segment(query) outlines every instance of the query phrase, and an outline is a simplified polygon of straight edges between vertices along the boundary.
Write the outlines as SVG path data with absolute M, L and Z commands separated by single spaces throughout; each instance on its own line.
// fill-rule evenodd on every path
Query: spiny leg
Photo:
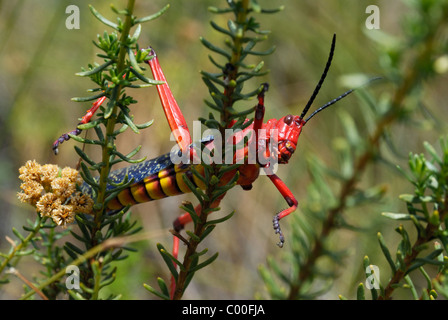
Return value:
M 280 212 L 274 216 L 273 221 L 273 226 L 276 234 L 280 234 L 279 235 L 280 240 L 278 244 L 279 247 L 283 247 L 285 240 L 282 232 L 280 226 L 279 222 L 280 220 L 296 210 L 298 205 L 298 202 L 290 190 L 282 180 L 278 176 L 274 174 L 267 175 L 282 195 L 290 207 Z
M 171 91 L 161 67 L 157 56 L 152 48 L 150 54 L 152 58 L 146 61 L 150 67 L 155 80 L 162 81 L 165 83 L 157 86 L 158 94 L 163 107 L 164 112 L 173 135 L 183 154 L 187 154 L 189 151 L 189 146 L 192 142 L 189 130 L 187 124 L 178 104 L 177 103 Z
M 78 125 L 85 124 L 89 122 L 95 113 L 105 100 L 107 96 L 103 96 L 95 101 L 92 105 L 92 106 L 86 113 L 82 118 Z M 69 134 L 74 135 L 79 135 L 82 131 L 81 129 L 77 128 L 76 129 L 68 133 L 66 133 L 62 135 L 53 143 L 53 147 L 52 148 L 54 153 L 57 155 L 59 150 L 58 149 L 59 145 L 66 141 L 70 139 Z
M 262 83 L 262 88 L 260 92 L 257 97 L 258 99 L 258 103 L 256 107 L 255 112 L 254 124 L 253 129 L 258 139 L 258 130 L 262 128 L 263 122 L 264 121 L 265 109 L 264 102 L 265 92 L 267 92 L 269 87 L 268 83 Z
M 255 113 L 253 125 L 253 131 L 255 135 L 256 151 L 257 149 L 256 156 L 259 157 L 263 157 L 264 159 L 257 158 L 257 163 L 266 163 L 266 159 L 268 159 L 270 155 L 266 147 L 267 140 L 266 133 L 266 129 L 263 133 L 262 127 L 263 129 L 265 110 L 264 102 L 265 94 L 269 88 L 269 83 L 263 83 L 260 91 L 257 96 L 258 102 L 255 108 Z M 261 149 L 264 152 L 260 152 Z
M 150 67 L 155 80 L 162 81 L 166 83 L 157 86 L 158 93 L 167 119 L 171 130 L 179 147 L 180 147 L 183 154 L 187 154 L 191 151 L 189 147 L 192 141 L 185 119 L 173 95 L 167 82 L 155 52 L 151 48 L 151 54 L 154 57 L 150 60 L 146 61 Z M 78 125 L 88 123 L 94 114 L 105 100 L 107 96 L 103 96 L 97 100 L 87 112 Z M 58 152 L 58 146 L 65 141 L 69 140 L 69 134 L 75 135 L 79 135 L 82 130 L 78 128 L 70 132 L 62 135 L 53 143 L 53 150 L 56 155 Z M 193 155 L 190 158 L 192 159 Z
M 293 194 L 282 180 L 276 175 L 271 172 L 273 169 L 266 167 L 265 170 L 268 176 L 282 195 L 290 207 L 280 212 L 274 216 L 273 221 L 273 226 L 276 234 L 280 234 L 279 235 L 280 240 L 278 244 L 279 247 L 283 247 L 285 240 L 282 232 L 280 227 L 279 220 L 283 218 L 296 210 L 298 203 Z M 258 104 L 255 110 L 254 129 L 257 139 L 257 148 L 260 147 L 258 140 L 259 138 L 259 132 L 258 130 L 262 128 L 265 113 L 264 100 L 265 93 L 269 87 L 267 83 L 263 83 L 263 87 L 258 95 Z

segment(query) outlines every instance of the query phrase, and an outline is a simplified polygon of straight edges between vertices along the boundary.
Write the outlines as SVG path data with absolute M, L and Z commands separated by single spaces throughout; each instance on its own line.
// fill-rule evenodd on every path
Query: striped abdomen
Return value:
M 205 190 L 204 182 L 191 172 L 192 165 L 181 165 L 173 164 L 169 153 L 157 158 L 149 160 L 118 170 L 112 171 L 109 176 L 110 181 L 114 184 L 122 183 L 127 175 L 129 180 L 133 179 L 134 183 L 130 186 L 122 191 L 114 198 L 108 202 L 107 207 L 108 211 L 116 211 L 128 205 L 133 205 L 191 192 L 191 191 L 184 181 L 184 175 L 192 182 L 194 186 Z M 259 174 L 259 164 L 243 164 L 237 169 L 240 175 L 237 184 L 242 185 L 245 190 L 250 189 L 252 182 L 256 180 Z M 233 170 L 226 173 L 221 179 L 218 185 L 224 185 L 229 182 L 237 170 Z M 81 187 L 82 192 L 92 195 L 91 187 L 85 183 Z M 204 167 L 199 164 L 194 165 L 199 174 L 203 175 L 204 171 Z M 108 184 L 107 189 L 112 191 L 115 187 L 112 184 Z
M 191 192 L 181 176 L 186 175 L 196 187 L 204 188 L 203 182 L 191 173 L 191 166 L 187 165 L 176 165 L 171 162 L 169 153 L 156 158 L 121 169 L 113 171 L 109 174 L 109 179 L 115 184 L 122 182 L 127 174 L 129 180 L 133 179 L 134 183 L 129 187 L 121 191 L 115 198 L 108 202 L 107 209 L 111 211 L 118 210 L 126 206 L 161 199 L 167 197 L 181 194 Z M 92 195 L 91 188 L 88 184 L 84 183 L 81 188 L 82 192 Z M 109 184 L 106 189 L 111 190 L 115 187 Z M 197 165 L 197 169 L 200 173 L 203 166 Z
M 191 192 L 191 191 L 183 180 L 183 176 L 186 175 L 195 186 L 202 189 L 205 187 L 200 179 L 191 173 L 190 166 L 183 167 L 178 165 L 171 164 L 171 165 L 155 173 L 149 175 L 141 181 L 135 183 L 128 188 L 120 192 L 117 197 L 112 200 L 108 203 L 108 209 L 113 210 L 117 210 L 122 208 L 127 205 L 132 205 L 160 199 L 185 193 Z

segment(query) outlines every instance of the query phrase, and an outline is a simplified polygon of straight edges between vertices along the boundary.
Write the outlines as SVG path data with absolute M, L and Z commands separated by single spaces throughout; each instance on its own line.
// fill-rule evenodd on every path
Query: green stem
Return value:
M 102 146 L 102 161 L 103 165 L 100 172 L 99 183 L 100 186 L 97 199 L 97 203 L 103 205 L 94 212 L 94 220 L 95 226 L 92 231 L 92 239 L 91 243 L 92 247 L 98 245 L 98 238 L 96 235 L 101 229 L 103 215 L 105 208 L 106 191 L 107 181 L 111 167 L 110 163 L 111 153 L 115 148 L 114 144 L 115 140 L 114 134 L 118 107 L 117 106 L 117 101 L 119 100 L 122 89 L 122 85 L 119 85 L 114 88 L 110 101 L 113 105 L 111 114 L 106 123 L 106 131 L 104 143 Z M 136 0 L 128 0 L 127 13 L 120 39 L 121 45 L 117 61 L 117 74 L 121 74 L 125 67 L 127 49 L 125 45 L 127 39 L 129 35 L 130 28 L 132 27 L 132 17 L 135 1 Z M 95 285 L 92 297 L 97 297 L 99 288 Z M 95 260 L 89 261 L 89 265 L 90 276 L 93 275 L 92 264 Z
M 423 237 L 421 234 L 416 240 L 412 248 L 411 252 L 404 257 L 404 264 L 405 266 L 404 271 L 400 268 L 395 272 L 384 290 L 384 294 L 378 297 L 378 300 L 386 300 L 391 299 L 391 296 L 394 291 L 396 287 L 406 276 L 407 271 L 411 266 L 415 260 L 422 249 L 423 245 L 431 241 L 435 238 L 438 231 L 440 227 L 429 223 L 427 224 Z M 444 208 L 440 213 L 439 211 L 441 221 L 444 221 L 448 214 L 448 197 L 445 198 L 439 208 Z
M 149 236 L 146 234 L 138 234 L 140 235 L 135 235 L 108 239 L 100 244 L 92 248 L 82 255 L 70 263 L 70 265 L 77 266 L 85 262 L 94 257 L 99 253 L 109 249 L 121 247 L 125 244 L 138 241 L 147 240 Z M 40 284 L 36 289 L 41 290 L 50 285 L 61 278 L 66 275 L 66 270 L 62 269 L 57 273 Z M 20 300 L 25 300 L 31 297 L 35 292 L 31 291 L 22 296 Z
M 236 18 L 237 25 L 243 29 L 241 33 L 240 37 L 235 37 L 233 46 L 232 55 L 229 63 L 235 67 L 229 75 L 229 83 L 230 83 L 237 79 L 238 67 L 241 57 L 242 47 L 246 22 L 247 18 L 250 1 L 248 0 L 242 0 L 241 10 L 237 13 Z M 191 264 L 193 260 L 192 257 L 196 252 L 199 242 L 192 238 L 191 238 L 188 244 L 183 263 L 184 271 L 180 271 L 176 285 L 176 289 L 173 296 L 173 300 L 178 300 L 182 298 L 185 288 L 187 278 L 190 272 Z M 232 94 L 235 88 L 231 85 L 227 85 L 224 91 L 223 105 L 224 105 L 223 111 L 221 114 L 221 120 L 225 123 L 225 127 L 221 128 L 221 133 L 224 137 L 224 131 L 231 119 L 227 109 L 233 106 Z M 204 231 L 207 220 L 207 215 L 206 213 L 212 204 L 210 201 L 204 201 L 204 203 L 201 207 L 200 220 L 195 227 L 194 234 L 201 238 Z M 216 186 L 208 184 L 205 191 L 208 197 L 211 198 Z M 213 174 L 217 176 L 219 173 L 219 166 L 213 163 L 212 166 Z
M 99 262 L 97 261 L 95 261 L 95 265 L 93 267 L 95 268 L 94 277 L 93 294 L 92 292 L 91 300 L 98 300 L 99 296 L 100 287 L 101 279 L 101 266 Z
M 114 131 L 116 122 L 117 104 L 116 102 L 119 98 L 122 88 L 121 84 L 120 86 L 115 87 L 112 96 L 113 109 L 111 115 L 107 121 L 105 139 L 102 152 L 102 163 L 104 164 L 101 169 L 99 181 L 100 189 L 98 194 L 97 203 L 104 204 L 106 193 L 107 180 L 110 170 L 110 158 L 111 152 L 114 148 Z M 130 28 L 132 27 L 132 16 L 135 0 L 128 0 L 127 15 L 121 35 L 120 40 L 121 46 L 117 62 L 117 74 L 120 74 L 124 70 L 126 54 L 127 51 L 125 46 L 126 40 L 129 35 Z M 95 223 L 98 231 L 100 228 L 102 215 L 105 208 L 103 206 L 95 212 Z M 93 240 L 93 245 L 95 245 L 97 241 Z
M 173 300 L 179 300 L 181 299 L 186 288 L 186 281 L 190 273 L 191 265 L 193 261 L 193 256 L 196 252 L 200 241 L 198 241 L 193 238 L 191 238 L 188 243 L 186 252 L 184 256 L 183 265 L 184 269 L 179 272 L 178 280 L 176 284 L 176 288 L 173 296 Z M 207 215 L 203 212 L 210 207 L 211 203 L 207 201 L 205 201 L 201 209 L 199 222 L 196 225 L 194 233 L 201 239 L 205 229 L 205 225 L 207 221 Z M 214 190 L 213 185 L 207 188 L 207 195 L 210 199 Z
M 0 274 L 13 258 L 15 257 L 16 253 L 20 252 L 23 249 L 27 247 L 29 243 L 38 233 L 44 224 L 46 220 L 46 218 L 42 219 L 39 214 L 34 229 L 30 233 L 21 243 L 16 246 L 13 247 L 11 252 L 5 259 L 0 266 Z
M 233 103 L 232 97 L 234 90 L 233 84 L 237 78 L 239 64 L 241 57 L 244 34 L 246 30 L 245 26 L 247 18 L 249 8 L 250 0 L 243 0 L 242 5 L 240 10 L 236 16 L 236 23 L 238 27 L 242 29 L 239 37 L 235 37 L 234 40 L 232 54 L 231 58 L 229 62 L 234 67 L 232 71 L 230 71 L 228 75 L 228 79 L 229 85 L 227 85 L 224 92 L 225 98 L 223 102 L 223 112 L 221 115 L 221 119 L 224 123 L 228 124 L 230 120 L 230 115 L 228 111 L 228 108 L 232 107 Z M 221 129 L 224 130 L 225 128 Z

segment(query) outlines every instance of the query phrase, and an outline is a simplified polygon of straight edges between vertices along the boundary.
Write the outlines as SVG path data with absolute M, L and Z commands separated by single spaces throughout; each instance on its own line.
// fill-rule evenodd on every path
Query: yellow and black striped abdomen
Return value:
M 173 164 L 169 153 L 159 157 L 129 166 L 125 168 L 113 171 L 108 175 L 109 183 L 107 186 L 107 192 L 113 192 L 116 187 L 126 179 L 133 182 L 128 188 L 124 189 L 114 198 L 109 201 L 107 205 L 107 211 L 113 211 L 119 210 L 124 207 L 160 199 L 185 193 L 191 192 L 184 180 L 186 178 L 197 188 L 204 190 L 205 186 L 202 180 L 192 173 L 192 165 L 177 165 Z M 237 170 L 241 173 L 237 183 L 244 186 L 247 189 L 258 176 L 259 170 L 259 165 L 249 164 L 241 165 Z M 224 185 L 231 180 L 236 171 L 236 169 L 226 173 L 219 183 L 219 185 Z M 91 195 L 93 194 L 91 186 L 85 183 L 81 187 L 81 192 Z M 204 176 L 204 168 L 201 164 L 193 166 L 200 175 Z
M 120 192 L 117 197 L 111 200 L 108 204 L 108 210 L 118 210 L 128 205 L 133 205 L 160 199 L 185 193 L 191 192 L 184 180 L 183 176 L 185 176 L 193 183 L 195 187 L 204 188 L 203 182 L 191 173 L 191 166 L 181 166 L 172 164 L 158 172 L 153 173 Z M 203 167 L 197 164 L 196 169 L 201 173 Z

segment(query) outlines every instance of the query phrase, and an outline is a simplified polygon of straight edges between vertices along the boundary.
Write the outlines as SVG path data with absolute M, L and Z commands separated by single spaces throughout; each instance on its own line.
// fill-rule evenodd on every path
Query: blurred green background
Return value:
M 69 98 L 89 95 L 85 90 L 94 86 L 89 80 L 73 75 L 90 62 L 101 62 L 91 41 L 106 29 L 88 10 L 89 1 L 46 0 L 42 1 L 22 0 L 8 1 L 2 0 L 0 7 L 0 251 L 9 248 L 4 236 L 11 236 L 13 226 L 19 229 L 27 218 L 33 218 L 33 208 L 20 204 L 15 194 L 19 191 L 18 168 L 31 158 L 42 164 L 49 163 L 75 167 L 78 160 L 73 148 L 74 141 L 65 142 L 60 148 L 60 155 L 54 156 L 51 149 L 53 141 L 63 133 L 73 130 L 90 103 L 73 103 Z M 268 76 L 249 82 L 250 90 L 267 80 L 271 86 L 266 98 L 266 119 L 279 118 L 289 113 L 298 114 L 308 100 L 324 68 L 333 34 L 337 34 L 336 52 L 329 75 L 315 103 L 314 109 L 349 89 L 340 82 L 343 75 L 362 73 L 371 77 L 384 75 L 380 57 L 381 49 L 370 35 L 377 31 L 365 28 L 366 7 L 372 3 L 380 7 L 380 30 L 401 39 L 404 19 L 410 9 L 400 1 L 361 1 L 357 0 L 309 1 L 303 0 L 259 1 L 265 7 L 285 6 L 285 10 L 277 14 L 258 16 L 262 28 L 272 31 L 267 40 L 261 44 L 259 50 L 275 46 L 275 53 L 266 57 L 256 57 L 253 61 L 264 60 Z M 219 227 L 203 246 L 220 253 L 218 261 L 205 269 L 195 277 L 184 297 L 192 299 L 251 299 L 255 296 L 268 297 L 257 269 L 269 256 L 279 259 L 287 248 L 292 218 L 281 220 L 287 244 L 283 251 L 276 246 L 277 237 L 272 230 L 272 216 L 287 205 L 267 177 L 259 177 L 250 193 L 235 187 L 224 199 L 220 216 L 236 209 L 236 216 Z M 225 7 L 225 1 L 153 1 L 136 1 L 135 13 L 141 17 L 156 12 L 168 2 L 171 8 L 159 19 L 142 25 L 141 46 L 151 45 L 155 48 L 171 88 L 183 111 L 188 124 L 200 117 L 206 117 L 209 112 L 203 101 L 209 94 L 200 77 L 199 70 L 215 72 L 215 68 L 207 58 L 209 52 L 199 41 L 200 35 L 216 44 L 223 44 L 223 38 L 209 26 L 210 19 L 224 26 L 229 16 L 212 14 L 206 9 L 211 5 Z M 392 166 L 379 163 L 370 167 L 359 183 L 365 187 L 381 184 L 388 189 L 385 197 L 377 204 L 346 213 L 347 220 L 353 224 L 365 228 L 363 232 L 341 230 L 332 235 L 335 248 L 347 250 L 344 267 L 335 270 L 339 276 L 330 290 L 321 298 L 336 299 L 339 293 L 353 299 L 358 283 L 363 281 L 362 260 L 366 254 L 381 267 L 385 263 L 377 243 L 376 233 L 380 230 L 392 246 L 400 237 L 393 232 L 395 225 L 381 216 L 381 212 L 406 210 L 396 196 L 413 190 Z M 116 282 L 107 290 L 121 292 L 126 299 L 150 299 L 154 298 L 141 286 L 144 282 L 155 285 L 157 275 L 168 279 L 168 272 L 156 249 L 157 241 L 171 247 L 169 228 L 179 213 L 181 200 L 196 201 L 191 194 L 132 207 L 133 215 L 151 236 L 149 240 L 135 245 L 139 250 L 119 265 Z M 310 177 L 307 171 L 307 160 L 312 153 L 331 167 L 336 160 L 334 153 L 337 139 L 344 132 L 336 114 L 342 109 L 353 115 L 357 124 L 363 126 L 358 97 L 352 95 L 313 119 L 302 134 L 296 154 L 287 165 L 279 168 L 278 174 L 292 190 L 299 201 L 299 209 L 293 214 L 301 216 L 300 203 L 305 198 Z M 408 152 L 423 152 L 422 141 L 436 142 L 441 133 L 446 133 L 448 91 L 446 73 L 425 84 L 422 103 L 437 120 L 394 124 L 389 133 L 398 150 L 399 156 L 384 148 L 382 156 L 392 162 L 406 167 Z M 128 91 L 140 102 L 133 110 L 137 124 L 155 119 L 153 126 L 138 135 L 128 132 L 118 143 L 124 154 L 138 144 L 143 145 L 140 155 L 152 158 L 169 151 L 174 143 L 169 140 L 170 132 L 154 88 Z M 66 6 L 76 4 L 80 10 L 80 30 L 66 29 Z M 22 285 L 18 279 L 11 278 L 11 283 L 1 288 L 0 299 L 17 298 L 22 292 Z M 110 9 L 110 3 L 121 9 L 126 1 L 94 1 L 95 9 L 114 22 L 116 16 Z M 374 85 L 367 90 L 379 100 L 390 96 L 394 87 L 386 80 Z M 20 264 L 21 272 L 30 279 L 38 275 L 39 267 L 28 258 Z M 248 101 L 246 106 L 253 106 L 256 101 Z M 369 128 L 363 128 L 365 136 Z

